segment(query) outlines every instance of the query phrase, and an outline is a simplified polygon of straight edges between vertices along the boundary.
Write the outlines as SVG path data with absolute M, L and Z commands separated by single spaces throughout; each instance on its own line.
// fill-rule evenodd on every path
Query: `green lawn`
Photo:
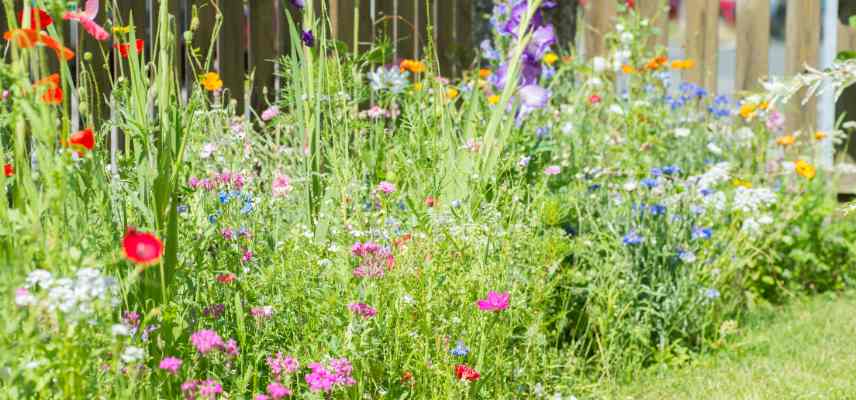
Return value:
M 783 309 L 758 313 L 750 318 L 738 336 L 724 350 L 698 359 L 691 366 L 671 369 L 657 368 L 641 375 L 637 382 L 614 391 L 608 398 L 619 399 L 856 399 L 856 294 L 836 296 L 825 296 L 803 301 Z

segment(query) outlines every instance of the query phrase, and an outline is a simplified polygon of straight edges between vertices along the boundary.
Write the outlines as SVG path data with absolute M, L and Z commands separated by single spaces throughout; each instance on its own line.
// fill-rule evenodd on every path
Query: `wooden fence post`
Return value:
M 242 116 L 245 104 L 244 98 L 245 92 L 244 87 L 246 59 L 245 46 L 247 39 L 245 27 L 245 18 L 243 2 L 232 0 L 220 0 L 219 6 L 224 18 L 218 43 L 219 53 L 219 67 L 225 89 L 227 87 L 232 97 L 237 103 L 237 114 Z
M 743 91 L 760 89 L 759 79 L 768 75 L 769 65 L 770 19 L 770 2 L 766 0 L 745 0 L 737 2 L 737 38 L 735 91 Z
M 275 95 L 275 86 L 276 60 L 281 53 L 278 37 L 276 20 L 278 16 L 275 9 L 275 0 L 250 0 L 251 58 L 251 67 L 254 71 L 254 82 L 252 107 L 259 112 L 267 107 L 264 92 L 265 88 Z
M 605 56 L 607 51 L 606 44 L 603 37 L 614 28 L 614 19 L 617 13 L 617 4 L 615 0 L 603 0 L 598 2 L 590 1 L 585 12 L 585 55 L 590 58 L 596 56 Z
M 684 45 L 685 57 L 696 61 L 696 68 L 685 71 L 684 80 L 703 86 L 712 92 L 717 90 L 717 68 L 719 8 L 719 2 L 708 0 L 687 0 L 682 3 L 682 8 L 685 14 L 685 24 L 686 28 Z
M 659 29 L 659 36 L 649 38 L 647 45 L 649 48 L 653 49 L 658 45 L 665 47 L 668 53 L 669 33 L 669 18 L 667 4 L 667 0 L 639 0 L 638 5 L 638 11 L 641 16 L 648 19 L 651 26 Z
M 800 0 L 788 0 L 787 5 L 788 9 L 786 21 L 786 74 L 791 75 L 799 74 L 804 71 L 805 65 L 817 67 L 819 59 L 821 10 L 820 2 Z M 805 93 L 801 92 L 791 101 L 795 107 L 787 114 L 786 125 L 789 133 L 801 129 L 811 130 L 817 122 L 817 102 L 813 99 L 802 106 L 802 100 Z

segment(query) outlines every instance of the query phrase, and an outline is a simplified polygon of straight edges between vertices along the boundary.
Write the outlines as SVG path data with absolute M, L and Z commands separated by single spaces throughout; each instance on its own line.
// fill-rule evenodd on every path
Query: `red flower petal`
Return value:
M 10 177 L 14 176 L 14 167 L 10 164 L 6 163 L 3 168 L 4 170 L 4 174 L 6 177 Z
M 94 147 L 95 143 L 93 130 L 91 128 L 87 128 L 72 135 L 71 136 L 68 141 L 69 145 L 86 149 L 91 151 Z
M 126 257 L 133 262 L 140 265 L 149 265 L 158 262 L 162 256 L 164 247 L 161 241 L 154 234 L 143 232 L 139 232 L 134 229 L 129 227 L 126 232 L 123 242 L 123 250 Z
M 41 29 L 44 29 L 54 23 L 50 15 L 44 10 L 40 8 L 31 8 L 31 12 L 30 23 L 33 28 L 37 27 Z M 23 26 L 23 10 L 18 12 L 18 20 L 19 26 Z

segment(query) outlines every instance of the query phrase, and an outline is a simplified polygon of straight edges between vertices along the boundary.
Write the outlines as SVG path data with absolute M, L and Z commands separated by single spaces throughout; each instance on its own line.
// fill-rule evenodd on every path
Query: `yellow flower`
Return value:
M 500 100 L 500 96 L 496 95 L 490 95 L 487 100 L 489 104 L 494 105 L 498 104 Z
M 736 178 L 734 179 L 733 179 L 732 183 L 734 187 L 741 187 L 748 188 L 746 189 L 752 188 L 752 184 L 750 181 L 737 178 Z
M 671 65 L 673 69 L 680 70 L 688 70 L 694 68 L 696 62 L 692 59 L 687 59 L 685 60 L 674 60 Z
M 754 116 L 758 106 L 752 103 L 746 103 L 742 105 L 741 106 L 739 112 L 742 118 L 746 119 L 746 120 L 750 119 Z
M 417 74 L 425 72 L 427 68 L 425 64 L 417 60 L 406 59 L 402 60 L 399 66 L 401 71 L 409 71 L 415 74 Z
M 624 74 L 632 74 L 636 72 L 636 70 L 633 66 L 625 64 L 622 66 L 622 70 Z
M 769 103 L 766 101 L 762 101 L 758 106 L 759 109 L 762 110 L 767 110 L 769 106 Z
M 423 87 L 423 85 L 421 82 L 417 82 L 413 84 L 413 90 L 416 91 L 421 91 Z
M 212 92 L 219 90 L 223 87 L 223 83 L 218 73 L 214 72 L 209 72 L 201 75 L 201 83 L 203 87 L 207 90 Z
M 448 99 L 453 100 L 457 98 L 459 94 L 459 92 L 457 89 L 453 88 L 448 88 L 446 94 Z
M 112 29 L 113 33 L 116 34 L 124 33 L 125 34 L 129 33 L 130 31 L 131 26 L 129 25 L 127 26 L 114 26 Z
M 549 52 L 544 56 L 543 60 L 545 64 L 551 65 L 555 64 L 559 59 L 558 55 L 552 52 Z
M 795 162 L 795 172 L 799 175 L 811 181 L 816 175 L 816 170 L 814 166 L 803 160 L 799 160 Z
M 489 69 L 485 68 L 481 68 L 479 71 L 479 77 L 482 79 L 486 79 L 492 75 L 492 71 Z
M 817 131 L 814 136 L 817 141 L 821 141 L 825 139 L 828 136 L 827 133 L 826 133 L 822 131 Z
M 781 137 L 776 140 L 776 143 L 783 146 L 789 146 L 795 144 L 795 137 L 792 135 L 786 135 Z

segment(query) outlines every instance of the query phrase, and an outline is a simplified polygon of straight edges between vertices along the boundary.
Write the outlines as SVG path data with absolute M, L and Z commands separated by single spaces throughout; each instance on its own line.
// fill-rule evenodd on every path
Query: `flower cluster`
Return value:
M 379 245 L 373 242 L 366 242 L 364 243 L 356 242 L 352 247 L 351 251 L 353 256 L 360 258 L 360 263 L 353 271 L 353 276 L 363 278 L 367 277 L 376 278 L 383 277 L 386 271 L 392 269 L 395 259 L 390 250 Z
M 118 304 L 118 284 L 114 278 L 104 275 L 99 270 L 91 268 L 80 268 L 72 278 L 64 277 L 55 279 L 50 272 L 40 269 L 32 271 L 28 276 L 24 286 L 15 291 L 15 303 L 20 307 L 43 307 L 51 311 L 61 312 L 67 320 L 75 321 L 93 316 L 99 308 L 109 308 Z
M 351 376 L 353 368 L 350 362 L 347 358 L 340 358 L 338 359 L 332 359 L 325 365 L 319 362 L 312 363 L 308 365 L 311 372 L 305 376 L 305 380 L 311 392 L 331 392 L 339 388 L 345 388 L 356 384 L 355 379 Z

